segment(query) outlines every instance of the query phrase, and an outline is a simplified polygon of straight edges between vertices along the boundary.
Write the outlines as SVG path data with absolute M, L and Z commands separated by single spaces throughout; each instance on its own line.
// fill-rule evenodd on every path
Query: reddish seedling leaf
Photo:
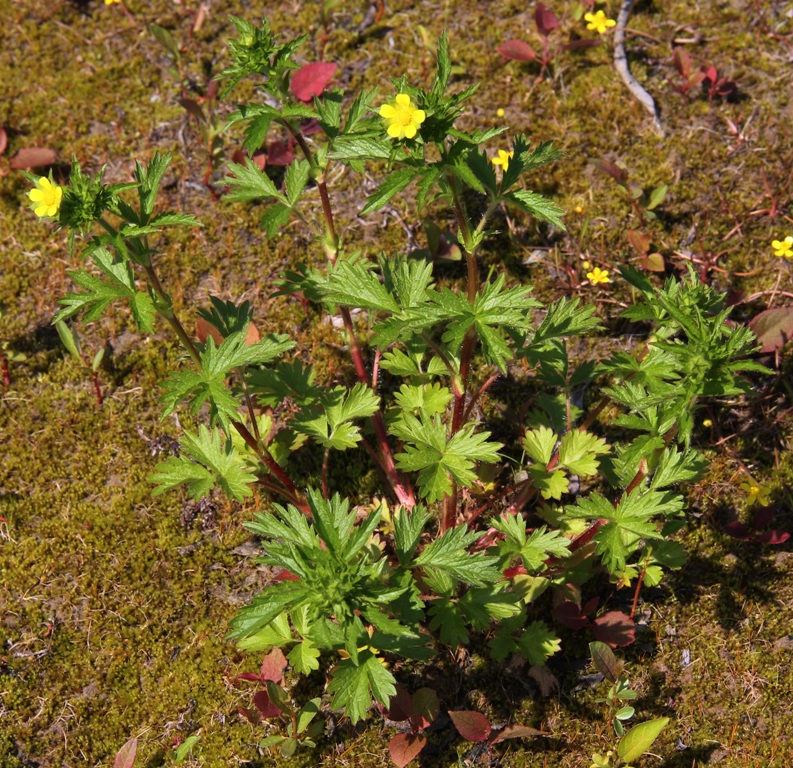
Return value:
M 519 575 L 527 575 L 528 573 L 527 569 L 522 565 L 518 565 L 513 567 L 507 568 L 504 572 L 504 578 L 511 579 Z
M 300 581 L 300 577 L 296 575 L 285 569 L 283 569 L 274 579 L 275 582 L 290 581 Z
M 414 693 L 412 699 L 412 715 L 410 719 L 411 725 L 414 730 L 420 730 L 428 727 L 437 717 L 440 711 L 440 705 L 438 697 L 434 690 L 426 687 L 423 687 Z
M 761 543 L 775 546 L 784 543 L 790 539 L 790 533 L 778 530 L 770 530 L 762 533 L 757 536 L 757 541 Z
M 291 80 L 290 87 L 296 98 L 302 102 L 309 103 L 317 96 L 321 94 L 337 69 L 337 64 L 328 62 L 315 62 L 304 66 L 294 73 Z
M 288 665 L 287 659 L 279 648 L 273 648 L 270 653 L 265 656 L 263 660 L 260 672 L 261 681 L 271 681 L 280 685 L 283 684 L 285 670 Z
M 289 145 L 283 142 L 273 142 L 268 147 L 266 155 L 266 163 L 271 166 L 288 166 L 294 161 L 295 157 L 294 153 Z
M 652 241 L 652 238 L 650 234 L 635 230 L 627 230 L 625 233 L 629 243 L 639 256 L 646 256 Z
M 673 59 L 674 65 L 683 79 L 687 79 L 691 69 L 691 61 L 689 53 L 685 48 L 679 47 L 675 47 L 673 53 Z
M 716 68 L 712 65 L 708 66 L 703 66 L 701 69 L 704 75 L 704 79 L 714 83 L 718 80 L 718 73 Z
M 641 260 L 641 267 L 647 271 L 658 272 L 664 272 L 666 268 L 665 262 L 663 256 L 656 252 L 649 255 Z
M 137 739 L 133 737 L 128 740 L 121 748 L 116 755 L 114 761 L 113 768 L 132 768 L 135 762 L 137 749 Z
M 4 128 L 0 125 L 0 156 L 4 153 L 7 147 L 8 137 L 7 139 L 7 134 Z
M 187 98 L 181 98 L 177 100 L 181 106 L 190 114 L 194 116 L 200 123 L 205 123 L 207 119 L 203 109 L 197 101 Z
M 475 742 L 485 741 L 491 733 L 491 725 L 487 717 L 481 713 L 474 711 L 449 711 L 448 713 L 455 727 L 460 735 L 468 741 Z
M 271 700 L 267 692 L 263 690 L 259 690 L 254 696 L 253 703 L 263 719 L 280 716 L 282 710 L 275 704 Z
M 569 601 L 565 601 L 555 606 L 553 610 L 554 618 L 558 623 L 575 631 L 580 630 L 588 626 L 589 621 L 582 612 L 579 606 L 574 603 Z
M 532 61 L 537 60 L 538 56 L 529 44 L 522 40 L 517 39 L 513 39 L 500 44 L 497 49 L 500 54 L 506 58 L 511 60 L 526 61 Z
M 752 518 L 752 526 L 756 531 L 766 527 L 771 524 L 772 521 L 775 516 L 775 512 L 773 508 L 769 506 L 770 507 L 757 507 L 754 512 Z
M 624 169 L 611 162 L 604 159 L 596 159 L 592 161 L 596 168 L 613 179 L 620 184 L 625 184 L 628 178 L 628 172 Z
M 508 739 L 521 738 L 525 738 L 544 737 L 549 735 L 532 727 L 516 724 L 507 726 L 491 735 L 490 739 L 491 743 L 497 743 Z
M 260 682 L 261 680 L 260 675 L 253 673 L 248 672 L 244 673 L 241 673 L 235 676 L 233 680 L 244 680 L 254 682 Z
M 593 634 L 596 640 L 603 642 L 613 648 L 627 646 L 635 642 L 635 626 L 633 620 L 625 613 L 618 611 L 611 611 L 595 619 L 593 623 Z
M 586 616 L 590 616 L 594 614 L 600 602 L 600 597 L 595 596 L 582 605 L 581 612 L 583 614 Z
M 752 533 L 746 524 L 740 521 L 732 521 L 726 524 L 724 528 L 725 533 L 734 538 L 744 540 L 749 540 L 753 538 Z
M 534 19 L 539 32 L 546 37 L 555 29 L 558 28 L 560 23 L 558 17 L 546 6 L 542 2 L 538 2 L 534 14 Z
M 253 724 L 256 725 L 261 722 L 262 718 L 261 714 L 256 710 L 252 710 L 239 706 L 238 705 L 237 710 L 240 715 Z
M 392 761 L 400 768 L 406 765 L 418 755 L 427 743 L 427 738 L 423 734 L 403 733 L 393 736 L 389 743 L 389 751 Z
M 407 689 L 401 685 L 396 685 L 396 694 L 390 700 L 389 705 L 388 718 L 393 721 L 400 722 L 408 719 L 413 713 L 413 701 L 411 696 Z
M 793 337 L 793 306 L 789 306 L 766 310 L 760 313 L 749 322 L 749 326 L 761 345 L 761 352 L 766 354 L 778 351 Z
M 590 653 L 597 669 L 609 682 L 614 683 L 618 679 L 620 672 L 619 664 L 610 647 L 602 642 L 594 642 L 589 644 Z
M 203 318 L 199 317 L 196 322 L 196 336 L 199 342 L 203 344 L 206 342 L 207 338 L 211 336 L 217 346 L 220 346 L 223 342 L 223 337 L 219 330 L 212 324 L 207 321 Z
M 21 149 L 14 155 L 10 162 L 11 169 L 16 170 L 20 170 L 50 166 L 55 162 L 56 154 L 54 150 L 42 147 L 30 147 Z

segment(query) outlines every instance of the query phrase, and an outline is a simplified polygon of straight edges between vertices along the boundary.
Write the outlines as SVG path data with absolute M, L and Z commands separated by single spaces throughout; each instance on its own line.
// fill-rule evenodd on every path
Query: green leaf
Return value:
M 194 215 L 181 213 L 171 211 L 167 211 L 156 215 L 151 219 L 150 224 L 157 227 L 174 226 L 203 227 L 204 226 Z
M 403 410 L 416 413 L 424 411 L 428 416 L 445 412 L 446 407 L 453 397 L 452 393 L 445 387 L 438 383 L 423 385 L 415 385 L 403 384 L 394 396 L 396 402 Z
M 147 224 L 153 211 L 161 180 L 172 158 L 169 153 L 163 154 L 156 152 L 146 167 L 137 160 L 135 175 L 137 183 L 141 214 L 143 218 L 140 224 Z
M 285 225 L 289 220 L 292 210 L 290 206 L 283 203 L 274 203 L 266 209 L 260 221 L 261 226 L 266 232 L 269 239 L 274 238 L 278 233 L 281 227 Z
M 642 723 L 630 729 L 621 739 L 618 746 L 618 754 L 621 760 L 627 763 L 637 759 L 649 749 L 669 721 L 668 716 Z
M 328 276 L 327 284 L 323 288 L 324 298 L 329 301 L 346 306 L 393 312 L 399 311 L 399 305 L 373 272 L 373 265 L 361 260 L 351 261 L 346 259 L 338 261 Z
M 425 525 L 432 515 L 424 506 L 418 506 L 410 510 L 400 507 L 393 517 L 394 533 L 394 543 L 398 559 L 401 565 L 406 565 L 413 556 L 421 537 Z
M 558 469 L 550 471 L 541 466 L 536 465 L 527 468 L 527 472 L 534 486 L 541 494 L 544 499 L 552 498 L 556 500 L 561 499 L 561 496 L 569 490 L 569 482 L 564 472 Z
M 557 440 L 555 433 L 549 427 L 541 426 L 539 428 L 527 431 L 523 439 L 522 445 L 527 454 L 536 462 L 543 465 L 543 469 L 550 462 Z
M 333 694 L 332 709 L 344 708 L 347 716 L 353 725 L 365 718 L 373 699 L 387 706 L 392 696 L 396 696 L 395 678 L 376 656 L 367 650 L 359 655 L 360 664 L 356 665 L 349 659 L 344 660 L 334 668 L 327 689 L 329 693 Z
M 205 402 L 210 402 L 210 416 L 213 421 L 217 420 L 228 431 L 230 421 L 238 418 L 237 411 L 239 403 L 229 392 L 225 380 L 234 369 L 248 365 L 268 363 L 293 347 L 294 343 L 285 336 L 272 334 L 253 344 L 247 344 L 245 332 L 240 331 L 228 335 L 219 347 L 215 345 L 214 339 L 210 335 L 201 354 L 201 369 L 197 371 L 174 372 L 162 385 L 165 392 L 159 400 L 165 405 L 164 416 L 170 414 L 182 399 L 190 398 L 190 412 L 195 415 Z
M 446 30 L 444 29 L 437 43 L 437 69 L 431 92 L 431 98 L 438 100 L 442 97 L 447 87 L 452 67 L 449 52 L 448 39 Z
M 542 195 L 526 190 L 519 189 L 508 192 L 502 196 L 505 202 L 512 204 L 534 217 L 542 221 L 546 221 L 563 230 L 566 229 L 562 220 L 564 212 L 551 201 Z
M 293 425 L 296 430 L 312 437 L 325 447 L 344 450 L 355 446 L 361 440 L 359 428 L 352 424 L 352 420 L 370 416 L 378 410 L 380 400 L 370 387 L 359 383 L 349 390 L 342 387 L 337 387 L 322 394 L 317 404 L 308 407 L 294 419 Z
M 245 165 L 230 163 L 228 167 L 229 175 L 221 182 L 233 190 L 225 196 L 228 200 L 246 202 L 262 198 L 274 198 L 285 204 L 289 205 L 289 200 L 278 191 L 273 182 L 250 158 L 245 158 Z
M 287 656 L 288 661 L 297 673 L 301 675 L 308 675 L 310 672 L 319 668 L 319 663 L 320 651 L 316 649 L 310 640 L 305 640 L 293 646 L 294 647 Z
M 461 485 L 469 486 L 477 480 L 473 469 L 475 461 L 497 462 L 501 444 L 488 442 L 491 433 L 485 432 L 474 434 L 474 425 L 465 426 L 447 442 L 446 427 L 438 416 L 430 417 L 422 413 L 420 420 L 409 413 L 403 413 L 398 421 L 392 425 L 392 432 L 406 443 L 404 451 L 396 456 L 396 462 L 400 469 L 419 472 L 418 482 L 422 495 L 432 502 L 444 497 L 451 489 L 450 476 Z
M 301 709 L 298 714 L 297 727 L 295 736 L 302 734 L 308 727 L 312 721 L 320 711 L 321 698 L 317 697 L 308 701 Z
M 239 641 L 237 645 L 242 650 L 253 652 L 266 651 L 274 646 L 283 647 L 293 641 L 288 614 L 284 612 L 279 615 L 272 621 L 254 634 Z
M 466 549 L 482 536 L 477 532 L 468 532 L 466 526 L 462 525 L 448 530 L 430 543 L 413 563 L 414 567 L 431 567 L 473 586 L 483 586 L 497 581 L 502 577 L 496 566 L 497 558 L 483 553 L 471 553 Z
M 440 641 L 455 648 L 468 643 L 469 635 L 466 623 L 455 603 L 450 600 L 442 598 L 431 601 L 428 614 L 431 616 L 430 629 L 439 632 Z
M 420 175 L 420 171 L 412 167 L 404 167 L 391 172 L 372 194 L 368 196 L 366 204 L 360 214 L 364 215 L 382 208 L 397 194 L 407 187 L 416 176 Z
M 201 735 L 192 735 L 186 738 L 182 744 L 178 746 L 174 752 L 174 763 L 177 764 L 181 763 L 199 740 Z
M 300 159 L 295 159 L 287 168 L 285 176 L 285 190 L 290 206 L 294 207 L 300 195 L 305 187 L 310 175 L 310 165 L 306 160 Z
M 79 350 L 79 346 L 77 338 L 69 327 L 64 321 L 56 320 L 54 324 L 61 340 L 67 350 L 80 364 L 84 363 L 82 356 Z
M 605 440 L 585 431 L 570 430 L 562 438 L 559 453 L 559 464 L 565 467 L 572 473 L 587 477 L 597 474 L 598 468 L 597 456 L 607 453 L 611 450 Z
M 518 646 L 522 655 L 533 665 L 544 665 L 549 657 L 561 650 L 561 640 L 552 633 L 543 621 L 535 621 L 528 625 L 518 640 Z
M 218 484 L 228 496 L 240 501 L 253 493 L 250 489 L 257 477 L 248 471 L 246 463 L 220 431 L 216 429 L 209 430 L 202 424 L 197 434 L 185 432 L 183 436 L 180 455 L 170 457 L 156 466 L 155 471 L 146 478 L 157 486 L 152 492 L 152 496 L 157 496 L 178 485 L 185 484 L 190 495 L 196 500 L 207 495 Z

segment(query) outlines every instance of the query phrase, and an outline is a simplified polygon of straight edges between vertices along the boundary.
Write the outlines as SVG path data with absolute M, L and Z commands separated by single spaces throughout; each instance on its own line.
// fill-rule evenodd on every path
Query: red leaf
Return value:
M 113 768 L 132 768 L 135 762 L 137 749 L 137 739 L 133 737 L 128 740 L 117 753 L 114 761 Z
M 54 150 L 42 147 L 30 147 L 21 149 L 14 155 L 10 162 L 11 169 L 16 170 L 36 168 L 50 166 L 55 162 L 56 154 Z
M 255 725 L 259 723 L 262 719 L 261 714 L 257 711 L 238 706 L 237 710 L 240 715 L 244 717 L 250 722 Z
M 224 338 L 218 329 L 212 324 L 207 321 L 203 318 L 199 317 L 196 321 L 196 336 L 199 342 L 204 344 L 210 335 L 218 348 L 223 342 Z
M 611 162 L 604 159 L 596 159 L 592 161 L 596 168 L 612 178 L 619 184 L 624 184 L 628 178 L 628 172 L 624 169 Z
M 755 509 L 752 518 L 752 527 L 756 530 L 764 528 L 771 524 L 772 521 L 775 516 L 775 510 L 771 507 L 759 507 Z
M 531 727 L 523 725 L 516 724 L 505 727 L 491 736 L 490 743 L 497 743 L 508 739 L 519 738 L 531 738 L 541 736 L 548 736 L 548 734 Z
M 272 166 L 289 166 L 293 161 L 295 156 L 291 148 L 286 144 L 282 142 L 274 142 L 268 146 L 266 162 Z
M 594 620 L 593 634 L 595 639 L 605 643 L 611 647 L 622 647 L 632 644 L 635 640 L 635 626 L 633 620 L 623 612 L 617 611 L 610 611 Z
M 712 64 L 708 67 L 704 66 L 700 69 L 704 73 L 705 77 L 704 79 L 709 80 L 714 85 L 718 79 L 718 73 L 716 68 Z
M 336 71 L 338 64 L 327 62 L 315 62 L 304 66 L 294 73 L 291 80 L 290 87 L 297 99 L 309 104 L 315 96 L 319 96 Z
M 616 658 L 610 648 L 604 643 L 596 643 L 589 644 L 590 651 L 594 663 L 599 672 L 610 682 L 614 683 L 618 679 L 620 672 L 620 666 Z
M 596 596 L 591 598 L 585 603 L 583 605 L 581 609 L 581 613 L 586 616 L 591 616 L 596 610 L 600 602 L 600 598 Z
M 504 577 L 508 579 L 514 578 L 519 575 L 526 575 L 528 572 L 523 565 L 519 565 L 509 568 L 504 571 Z
M 256 682 L 260 682 L 261 680 L 260 676 L 256 674 L 247 672 L 246 673 L 242 673 L 235 676 L 233 680 L 243 680 Z
M 758 342 L 762 345 L 761 352 L 766 354 L 778 351 L 793 337 L 793 306 L 788 306 L 763 311 L 749 322 L 749 326 L 757 338 Z
M 290 581 L 299 581 L 300 579 L 298 576 L 285 569 L 283 569 L 274 579 L 275 582 Z
M 400 768 L 406 765 L 419 754 L 427 742 L 426 736 L 422 734 L 400 733 L 393 737 L 389 743 L 389 751 L 392 761 Z
M 558 28 L 560 23 L 558 17 L 548 8 L 542 2 L 538 2 L 534 15 L 534 19 L 540 33 L 547 37 L 554 29 Z
M 254 696 L 253 702 L 259 712 L 263 718 L 269 718 L 279 716 L 281 713 L 281 709 L 272 702 L 267 692 L 262 690 L 257 692 Z
M 528 43 L 522 40 L 517 39 L 513 39 L 500 44 L 497 49 L 500 54 L 506 58 L 511 60 L 526 61 L 532 61 L 538 59 L 537 55 Z
M 0 156 L 4 153 L 7 146 L 7 134 L 4 128 L 0 126 Z
M 285 669 L 288 665 L 287 659 L 279 648 L 273 648 L 269 654 L 263 659 L 260 675 L 262 681 L 271 681 L 281 685 L 284 680 L 284 673 Z
M 571 40 L 560 47 L 564 50 L 577 50 L 597 47 L 601 45 L 603 41 L 601 38 L 581 38 L 577 39 Z
M 195 117 L 200 123 L 207 123 L 207 118 L 200 104 L 195 100 L 187 98 L 179 98 L 178 101 L 181 106 L 189 113 Z
M 440 706 L 438 696 L 434 690 L 426 687 L 423 687 L 414 693 L 412 699 L 412 707 L 413 713 L 410 719 L 411 725 L 415 730 L 420 730 L 429 726 L 436 718 L 440 711 Z
M 396 695 L 390 699 L 388 717 L 391 721 L 400 722 L 406 720 L 413 714 L 413 701 L 411 696 L 407 689 L 401 685 L 396 685 Z
M 635 230 L 627 230 L 625 234 L 632 248 L 641 256 L 647 255 L 653 237 L 647 233 Z
M 581 630 L 589 624 L 588 620 L 581 610 L 578 605 L 570 601 L 566 601 L 554 606 L 553 612 L 555 620 L 564 626 L 576 631 Z
M 743 523 L 736 520 L 726 524 L 724 528 L 725 533 L 734 538 L 744 540 L 748 540 L 752 538 L 752 535 L 748 527 Z
M 468 741 L 475 742 L 485 741 L 490 734 L 491 729 L 491 725 L 488 719 L 481 713 L 474 711 L 449 711 L 448 713 L 455 727 L 461 736 Z
M 676 68 L 683 79 L 687 78 L 691 68 L 691 61 L 689 53 L 685 48 L 679 47 L 675 47 L 673 53 L 673 61 Z
M 770 530 L 757 535 L 757 540 L 761 543 L 772 545 L 778 545 L 790 540 L 790 533 L 778 530 Z

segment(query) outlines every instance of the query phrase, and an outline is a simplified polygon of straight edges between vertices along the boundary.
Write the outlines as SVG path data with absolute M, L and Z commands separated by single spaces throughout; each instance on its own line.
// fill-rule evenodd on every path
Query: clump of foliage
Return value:
M 252 324 L 253 307 L 215 298 L 200 314 L 198 339 L 186 330 L 158 273 L 159 237 L 170 227 L 200 225 L 188 214 L 157 210 L 157 192 L 170 158 L 162 154 L 136 166 L 134 184 L 109 186 L 84 176 L 77 163 L 54 216 L 71 234 L 92 232 L 85 249 L 94 267 L 72 273 L 79 290 L 64 297 L 57 323 L 77 314 L 93 321 L 112 304 L 126 303 L 142 332 L 151 333 L 158 318 L 171 327 L 190 360 L 163 382 L 162 406 L 167 415 L 184 403 L 205 423 L 182 437 L 181 452 L 160 463 L 151 477 L 157 495 L 181 486 L 197 500 L 218 489 L 241 501 L 258 485 L 280 500 L 245 526 L 261 538 L 265 562 L 279 575 L 233 619 L 231 636 L 243 650 L 268 653 L 269 667 L 248 719 L 283 722 L 284 734 L 263 741 L 287 754 L 316 743 L 321 699 L 295 704 L 281 677 L 286 663 L 297 677 L 323 672 L 330 706 L 357 724 L 376 705 L 404 714 L 412 730 L 391 751 L 402 765 L 425 746 L 422 731 L 438 708 L 427 694 L 399 693 L 399 661 L 426 662 L 443 646 L 465 646 L 482 636 L 495 663 L 516 654 L 539 666 L 562 647 L 556 629 L 548 624 L 547 593 L 577 594 L 591 580 L 659 582 L 663 568 L 681 567 L 681 546 L 671 538 L 682 527 L 685 502 L 678 485 L 701 476 L 706 464 L 689 444 L 699 401 L 747 391 L 740 373 L 761 368 L 743 358 L 755 347 L 751 331 L 728 321 L 724 298 L 691 274 L 657 285 L 631 267 L 620 271 L 637 295 L 624 317 L 646 328 L 646 342 L 639 348 L 577 363 L 570 355 L 571 342 L 601 329 L 595 306 L 564 298 L 544 306 L 500 269 L 484 275 L 478 254 L 502 206 L 519 211 L 553 227 L 563 227 L 562 213 L 550 200 L 526 187 L 526 175 L 561 157 L 548 141 L 534 146 L 518 134 L 498 173 L 482 148 L 504 129 L 461 131 L 455 123 L 476 89 L 449 90 L 451 65 L 445 36 L 439 41 L 435 82 L 425 90 L 397 77 L 386 100 L 370 90 L 347 102 L 338 88 L 326 89 L 332 68 L 296 65 L 294 55 L 304 38 L 279 44 L 266 21 L 259 26 L 233 18 L 237 30 L 222 93 L 252 76 L 263 97 L 240 106 L 230 122 L 244 127 L 246 151 L 254 153 L 275 128 L 300 150 L 279 185 L 252 160 L 229 165 L 228 200 L 269 202 L 261 222 L 269 236 L 319 202 L 324 266 L 306 266 L 283 274 L 278 293 L 299 295 L 338 319 L 345 332 L 356 383 L 323 387 L 287 334 L 260 335 Z M 440 274 L 431 254 L 382 254 L 372 262 L 337 228 L 328 174 L 340 164 L 353 173 L 380 172 L 383 180 L 364 202 L 362 215 L 379 210 L 413 185 L 419 209 L 437 200 L 453 210 L 465 269 L 454 280 Z M 503 444 L 477 415 L 495 380 L 518 360 L 531 371 L 532 407 L 514 444 Z M 333 465 L 361 446 L 383 478 L 382 492 L 358 507 L 331 485 Z M 292 454 L 312 449 L 322 456 L 318 482 L 305 490 L 292 469 Z M 491 739 L 491 726 L 472 712 L 449 713 L 464 738 Z M 485 466 L 498 467 L 498 485 L 481 494 Z M 517 729 L 500 737 L 529 735 Z M 637 758 L 635 747 L 620 757 Z

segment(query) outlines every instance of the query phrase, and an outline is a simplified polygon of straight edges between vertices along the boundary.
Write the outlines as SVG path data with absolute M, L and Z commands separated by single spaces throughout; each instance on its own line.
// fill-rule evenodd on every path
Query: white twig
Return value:
M 651 115 L 655 129 L 661 136 L 665 133 L 659 118 L 654 99 L 635 78 L 630 72 L 624 45 L 625 39 L 625 31 L 630 13 L 634 0 L 623 0 L 619 13 L 615 29 L 614 44 L 614 63 L 616 69 L 631 92 Z

